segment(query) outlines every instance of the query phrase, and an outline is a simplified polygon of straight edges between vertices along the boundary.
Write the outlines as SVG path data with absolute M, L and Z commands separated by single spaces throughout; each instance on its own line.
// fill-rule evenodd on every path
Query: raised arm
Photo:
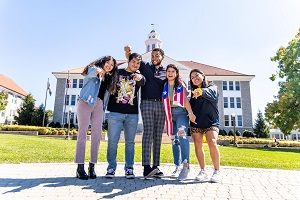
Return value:
M 132 52 L 132 47 L 130 45 L 126 45 L 125 47 L 124 45 L 125 56 L 128 61 L 130 55 Z

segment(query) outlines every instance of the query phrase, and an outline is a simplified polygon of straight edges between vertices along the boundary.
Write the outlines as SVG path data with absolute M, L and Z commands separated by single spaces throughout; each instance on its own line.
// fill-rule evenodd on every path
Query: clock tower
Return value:
M 148 34 L 148 38 L 145 42 L 146 48 L 146 52 L 152 51 L 155 48 L 161 48 L 162 46 L 162 41 L 160 40 L 160 36 L 154 29 Z

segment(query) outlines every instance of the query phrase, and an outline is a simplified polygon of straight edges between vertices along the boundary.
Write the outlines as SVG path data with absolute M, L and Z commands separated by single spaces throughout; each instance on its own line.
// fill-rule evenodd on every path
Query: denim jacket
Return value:
M 83 100 L 89 104 L 90 106 L 94 107 L 95 103 L 96 103 L 97 97 L 101 83 L 102 78 L 101 76 L 98 78 L 95 73 L 95 72 L 97 68 L 96 66 L 91 66 L 88 68 L 88 72 L 87 74 L 84 78 L 83 82 L 83 86 L 80 92 L 80 94 L 78 98 Z

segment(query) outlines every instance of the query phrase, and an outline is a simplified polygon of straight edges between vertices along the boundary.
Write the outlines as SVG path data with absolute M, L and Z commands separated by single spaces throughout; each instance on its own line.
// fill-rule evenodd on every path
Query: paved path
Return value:
M 129 180 L 125 178 L 123 168 L 125 163 L 119 163 L 115 178 L 111 179 L 107 179 L 103 177 L 106 171 L 107 163 L 99 163 L 96 165 L 97 179 L 81 180 L 75 178 L 76 165 L 72 163 L 50 163 L 44 164 L 37 163 L 33 164 L 0 164 L 0 199 L 18 199 L 22 200 L 43 199 L 55 200 L 59 199 L 63 200 L 70 199 L 86 200 L 103 199 L 143 199 L 147 200 L 162 199 L 208 199 L 264 199 L 300 199 L 300 171 L 274 170 L 222 167 L 222 181 L 219 183 L 211 183 L 207 182 L 201 183 L 193 180 L 199 169 L 198 165 L 191 165 L 191 170 L 188 180 L 182 182 L 170 179 L 166 176 L 160 179 L 152 179 L 144 180 L 142 176 L 142 167 L 140 163 L 136 163 L 135 170 L 136 178 Z M 168 164 L 162 164 L 160 168 L 166 175 L 170 175 L 175 166 Z M 208 172 L 212 174 L 212 168 L 208 166 Z

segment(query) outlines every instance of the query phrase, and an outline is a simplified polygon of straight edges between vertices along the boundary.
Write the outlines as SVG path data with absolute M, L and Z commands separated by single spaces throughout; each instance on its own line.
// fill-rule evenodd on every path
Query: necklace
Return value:
M 153 75 L 158 76 L 159 74 L 159 68 L 156 69 L 155 67 L 155 74 Z

